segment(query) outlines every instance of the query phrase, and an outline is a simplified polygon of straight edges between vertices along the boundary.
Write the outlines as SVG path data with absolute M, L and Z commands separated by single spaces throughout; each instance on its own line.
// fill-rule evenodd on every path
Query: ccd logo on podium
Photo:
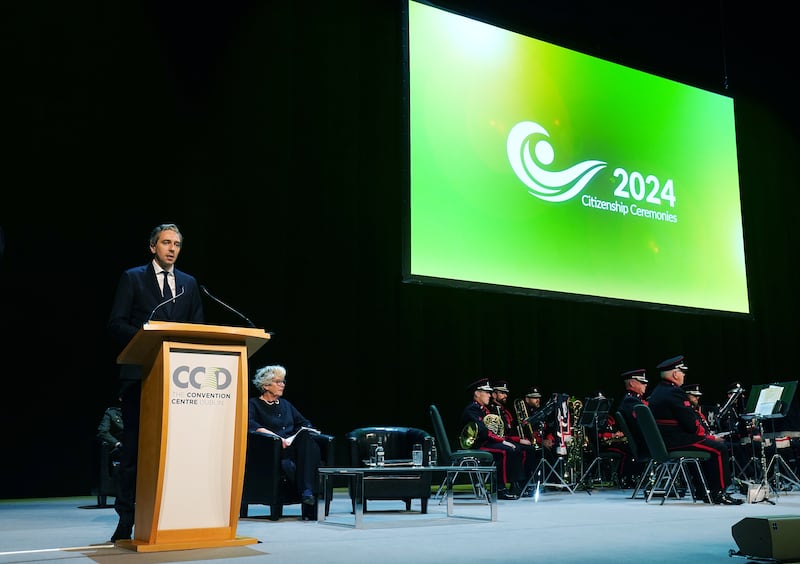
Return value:
M 231 374 L 227 369 L 219 367 L 210 367 L 198 366 L 193 368 L 185 365 L 176 368 L 172 374 L 172 379 L 173 383 L 177 388 L 186 389 L 190 387 L 197 389 L 209 389 L 223 390 L 229 387 L 232 383 L 233 379 Z

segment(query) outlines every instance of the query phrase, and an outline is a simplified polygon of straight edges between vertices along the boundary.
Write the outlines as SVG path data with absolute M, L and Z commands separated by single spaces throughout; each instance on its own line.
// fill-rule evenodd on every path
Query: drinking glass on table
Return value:
M 417 443 L 413 445 L 412 450 L 412 460 L 413 466 L 417 467 L 422 466 L 423 460 L 423 454 L 422 445 Z

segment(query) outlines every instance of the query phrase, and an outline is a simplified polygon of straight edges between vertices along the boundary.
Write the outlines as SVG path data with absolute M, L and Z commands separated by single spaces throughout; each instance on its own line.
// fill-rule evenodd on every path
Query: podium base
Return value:
M 195 540 L 184 542 L 150 543 L 138 540 L 121 540 L 115 542 L 115 546 L 121 548 L 139 552 L 155 552 L 196 549 L 229 547 L 249 545 L 259 543 L 258 539 L 250 537 L 237 537 L 233 539 L 223 540 Z

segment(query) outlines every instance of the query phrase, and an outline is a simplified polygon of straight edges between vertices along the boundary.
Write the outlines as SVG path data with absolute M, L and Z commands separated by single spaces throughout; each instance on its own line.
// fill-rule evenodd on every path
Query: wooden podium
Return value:
M 247 359 L 269 340 L 270 336 L 262 329 L 184 323 L 151 321 L 138 332 L 117 358 L 118 364 L 139 364 L 143 368 L 134 539 L 116 542 L 118 546 L 142 552 L 149 552 L 257 544 L 257 539 L 236 536 L 243 480 L 247 433 L 248 372 Z

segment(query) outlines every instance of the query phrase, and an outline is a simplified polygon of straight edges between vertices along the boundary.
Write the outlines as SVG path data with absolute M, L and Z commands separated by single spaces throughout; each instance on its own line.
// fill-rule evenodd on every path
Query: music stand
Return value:
M 535 501 L 538 502 L 540 490 L 542 486 L 549 486 L 553 487 L 566 488 L 570 493 L 574 493 L 573 488 L 568 484 L 559 470 L 563 463 L 563 456 L 559 456 L 554 465 L 547 460 L 545 454 L 545 449 L 543 446 L 540 450 L 540 459 L 534 471 L 528 479 L 522 490 L 524 493 L 535 481 Z M 524 422 L 533 426 L 538 426 L 540 434 L 543 435 L 546 424 L 545 420 L 553 416 L 556 406 L 558 400 L 566 401 L 567 395 L 563 394 L 554 393 L 551 399 L 542 407 L 533 414 L 527 418 Z M 558 482 L 549 482 L 554 475 L 557 478 Z
M 754 386 L 748 405 L 748 413 L 760 422 L 762 438 L 764 435 L 760 421 L 765 419 L 771 421 L 771 434 L 775 442 L 774 420 L 785 417 L 793 400 L 798 383 L 797 381 L 793 381 Z M 778 497 L 782 488 L 786 487 L 784 482 L 789 482 L 792 486 L 800 488 L 800 480 L 778 452 L 777 441 L 775 445 L 775 450 L 768 464 L 765 456 L 766 440 L 762 444 L 762 458 L 763 474 L 762 483 L 758 490 L 766 489 L 765 500 L 772 489 Z M 769 474 L 772 469 L 775 488 L 770 488 Z
M 604 459 L 600 456 L 599 445 L 599 430 L 598 421 L 602 419 L 607 421 L 608 414 L 611 406 L 611 400 L 602 396 L 598 396 L 587 400 L 583 408 L 578 425 L 586 429 L 594 427 L 595 447 L 596 456 L 579 480 L 577 484 L 582 484 L 587 492 L 591 495 L 591 485 L 587 486 L 585 482 L 592 469 L 596 467 L 597 477 L 593 480 L 601 484 L 602 480 L 600 469 L 600 465 Z
M 747 480 L 746 470 L 749 465 L 753 463 L 755 452 L 754 443 L 751 447 L 753 454 L 750 462 L 742 468 L 735 455 L 735 445 L 734 441 L 741 414 L 738 413 L 736 406 L 739 404 L 745 389 L 737 386 L 730 395 L 723 407 L 716 410 L 710 409 L 707 411 L 707 415 L 709 423 L 717 432 L 717 434 L 725 437 L 727 444 L 732 477 L 737 480 Z M 723 429 L 722 424 L 727 423 L 727 429 Z

